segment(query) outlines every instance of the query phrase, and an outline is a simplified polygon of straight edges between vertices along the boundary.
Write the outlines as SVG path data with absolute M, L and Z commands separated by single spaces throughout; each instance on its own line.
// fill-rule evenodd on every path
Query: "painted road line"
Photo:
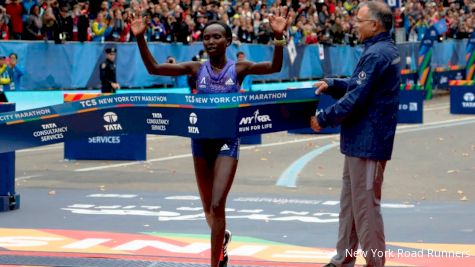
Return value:
M 148 135 L 147 137 L 147 141 L 158 141 L 163 140 L 170 139 L 174 138 L 178 140 L 179 139 L 186 139 L 186 137 L 173 136 L 167 135 Z
M 43 176 L 44 175 L 31 175 L 29 176 L 24 176 L 15 178 L 15 182 L 23 181 L 24 180 L 28 180 L 32 178 L 35 178 Z
M 141 161 L 129 162 L 125 163 L 111 164 L 103 166 L 94 167 L 77 169 L 74 171 L 78 172 L 81 172 L 94 171 L 112 168 L 116 168 L 129 166 L 141 164 L 145 164 L 147 163 L 165 161 L 179 159 L 191 157 L 192 153 L 187 153 L 189 154 L 184 154 L 173 156 L 161 158 L 158 158 L 145 161 Z
M 188 154 L 183 154 L 167 157 L 151 159 L 146 161 L 139 161 L 123 163 L 103 165 L 95 167 L 83 168 L 77 169 L 73 171 L 77 172 L 82 172 L 103 170 L 113 168 L 118 168 L 149 163 L 156 162 L 166 161 L 185 158 L 192 157 L 191 153 L 186 153 Z M 258 145 L 242 147 L 241 150 L 243 151 L 248 150 L 252 150 L 257 148 L 270 147 L 293 144 L 307 142 L 311 141 L 332 139 L 336 138 L 340 134 L 334 134 L 328 135 L 291 140 Z M 448 126 L 452 126 L 451 122 L 452 123 L 456 123 L 467 122 L 462 124 L 452 124 L 454 126 L 466 124 L 475 123 L 475 119 L 472 117 L 466 117 L 462 118 L 436 122 L 428 123 L 420 125 L 407 125 L 399 126 L 398 129 L 397 134 L 401 132 L 399 129 L 416 128 L 420 128 L 424 131 L 424 127 L 427 127 L 435 125 L 439 125 L 438 129 L 439 128 Z
M 424 108 L 433 108 L 435 107 L 450 106 L 446 103 L 442 103 L 430 104 L 425 104 L 424 102 Z M 427 109 L 423 109 L 425 110 Z
M 296 187 L 296 183 L 298 175 L 303 169 L 312 159 L 333 148 L 339 145 L 339 143 L 332 143 L 316 149 L 305 155 L 292 163 L 281 175 L 278 180 L 276 184 L 277 186 L 290 187 Z
M 52 150 L 62 149 L 63 148 L 62 144 L 57 144 L 59 145 L 48 145 L 47 147 L 43 147 L 28 149 L 17 150 L 16 152 L 19 153 L 35 152 L 39 152 L 43 151 Z
M 186 158 L 193 156 L 190 152 L 186 154 L 183 154 L 174 156 L 152 159 L 145 161 L 139 161 L 123 163 L 113 164 L 104 165 L 95 167 L 84 168 L 73 170 L 76 172 L 81 172 L 94 171 L 112 168 L 116 168 L 129 166 L 143 164 L 148 164 L 146 163 L 165 161 Z M 332 139 L 338 135 L 325 135 L 327 136 L 322 136 L 302 139 L 298 139 L 287 141 L 258 145 L 251 146 L 241 147 L 241 151 L 244 150 L 252 150 L 258 148 L 276 146 L 298 143 L 317 140 Z
M 428 108 L 424 109 L 424 112 L 428 111 L 439 110 L 445 109 L 449 109 L 450 106 L 448 105 L 443 105 L 445 106 L 436 107 Z
M 299 175 L 306 165 L 316 157 L 329 150 L 339 145 L 339 143 L 333 143 L 316 149 L 306 154 L 295 161 L 282 173 L 276 183 L 277 186 L 295 188 L 296 186 Z M 396 131 L 396 134 L 400 134 L 436 129 L 446 127 L 458 126 L 475 123 L 475 119 L 471 118 L 470 119 L 456 120 L 445 121 L 436 123 L 430 123 L 422 125 L 419 125 L 419 127 L 403 126 Z

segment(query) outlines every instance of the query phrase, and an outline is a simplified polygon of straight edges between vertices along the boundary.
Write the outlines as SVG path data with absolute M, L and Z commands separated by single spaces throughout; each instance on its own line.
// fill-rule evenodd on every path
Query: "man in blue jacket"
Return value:
M 391 159 L 396 127 L 400 85 L 400 60 L 397 49 L 389 34 L 393 24 L 392 11 L 386 3 L 377 1 L 369 1 L 360 4 L 355 20 L 355 26 L 359 34 L 359 39 L 364 45 L 364 51 L 351 77 L 343 79 L 324 79 L 314 84 L 317 94 L 326 93 L 339 100 L 336 103 L 310 119 L 312 130 L 319 131 L 324 127 L 341 125 L 341 151 L 345 156 L 342 188 L 340 200 L 339 231 L 337 245 L 337 253 L 325 267 L 354 266 L 357 255 L 364 257 L 368 266 L 385 266 L 385 241 L 383 221 L 380 209 L 381 190 L 386 162 Z M 357 253 L 359 243 L 363 253 Z

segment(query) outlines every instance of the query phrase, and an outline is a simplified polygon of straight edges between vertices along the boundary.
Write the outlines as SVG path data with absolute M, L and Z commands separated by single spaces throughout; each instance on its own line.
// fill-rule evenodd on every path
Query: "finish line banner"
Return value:
M 134 94 L 106 95 L 95 98 L 18 112 L 0 113 L 0 153 L 33 147 L 63 142 L 65 139 L 72 140 L 93 134 L 100 135 L 116 135 L 126 133 L 140 133 L 164 135 L 175 135 L 193 138 L 228 138 L 304 128 L 308 127 L 310 116 L 314 115 L 318 100 L 313 88 L 305 89 L 225 94 Z

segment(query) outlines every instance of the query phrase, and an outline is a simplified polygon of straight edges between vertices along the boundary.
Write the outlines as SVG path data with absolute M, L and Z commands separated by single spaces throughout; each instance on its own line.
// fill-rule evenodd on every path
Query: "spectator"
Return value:
M 9 31 L 8 25 L 10 21 L 10 17 L 6 12 L 5 7 L 4 9 L 1 5 L 0 8 L 0 40 L 10 40 Z
M 202 13 L 198 13 L 196 18 L 195 29 L 194 27 L 192 36 L 194 41 L 202 41 L 202 33 L 205 26 L 207 22 L 207 18 Z
M 79 4 L 75 4 L 77 5 L 74 5 L 73 10 L 70 15 L 67 16 L 66 21 L 66 29 L 68 40 L 69 41 L 79 41 L 79 22 L 81 14 L 81 8 Z
M 243 21 L 244 21 L 238 29 L 237 35 L 238 39 L 241 43 L 252 43 L 255 38 L 254 29 L 253 25 L 251 23 L 251 18 L 249 17 L 242 17 Z
M 215 20 L 219 20 L 220 18 L 218 14 L 218 9 L 219 11 L 220 4 L 218 1 L 214 0 L 211 0 L 206 6 L 206 16 L 208 20 L 208 21 Z
M 109 41 L 113 41 L 117 42 L 120 41 L 121 34 L 125 27 L 125 23 L 122 17 L 122 13 L 120 9 L 119 8 L 115 8 L 111 10 L 110 15 L 111 19 L 110 23 L 111 27 L 111 31 L 110 34 L 107 39 Z
M 21 1 L 23 8 L 23 16 L 22 18 L 24 22 L 26 21 L 31 13 L 32 9 L 31 9 L 34 5 L 38 5 L 38 0 L 24 0 L 22 1 Z
M 361 0 L 344 1 L 326 0 L 277 0 L 268 2 L 252 0 L 241 1 L 195 0 L 168 1 L 150 0 L 110 0 L 106 1 L 66 0 L 0 0 L 0 32 L 2 40 L 23 38 L 30 40 L 44 37 L 49 40 L 55 40 L 62 43 L 59 26 L 67 25 L 66 40 L 81 41 L 90 40 L 93 36 L 95 41 L 105 40 L 122 42 L 133 41 L 134 37 L 130 35 L 130 14 L 146 14 L 151 18 L 146 37 L 154 41 L 187 43 L 202 40 L 202 29 L 209 19 L 217 19 L 231 25 L 237 43 L 253 43 L 268 44 L 268 33 L 263 21 L 268 19 L 268 14 L 275 12 L 276 7 L 287 5 L 291 8 L 290 13 L 296 13 L 290 30 L 296 44 L 313 43 L 354 45 L 357 41 L 351 21 L 355 15 L 354 10 Z M 458 39 L 467 38 L 474 28 L 474 18 L 475 4 L 472 0 L 442 1 L 426 0 L 422 1 L 412 0 L 404 0 L 400 8 L 394 9 L 395 23 L 394 35 L 398 42 L 420 40 L 428 27 L 442 19 L 446 19 L 448 31 L 444 37 Z M 39 12 L 34 16 L 42 18 L 41 35 L 30 33 L 40 26 L 37 19 L 31 15 L 33 5 L 39 5 Z M 102 24 L 106 25 L 104 36 L 96 35 L 98 28 L 102 29 Z M 98 13 L 103 13 L 103 22 L 97 22 Z M 1 9 L 8 6 L 8 14 L 3 15 Z M 62 12 L 67 13 L 66 21 L 62 22 Z M 310 23 L 310 32 L 303 27 Z M 19 16 L 19 12 L 23 17 L 23 26 Z M 157 31 L 161 28 L 166 29 L 158 34 Z M 77 5 L 82 15 L 78 16 Z M 160 28 L 158 23 L 156 16 L 160 20 Z M 15 17 L 9 18 L 9 13 Z M 271 5 L 268 11 L 267 4 Z M 94 36 L 88 35 L 91 31 Z M 10 26 L 6 30 L 5 25 Z
M 53 8 L 53 12 L 55 13 L 56 20 L 54 26 L 54 38 L 55 44 L 58 44 L 63 43 L 68 40 L 71 40 L 71 36 L 68 36 L 68 29 L 74 26 L 70 25 L 68 25 L 68 22 L 72 22 L 70 21 L 72 20 L 68 19 L 68 8 L 67 6 L 63 6 L 59 7 L 59 4 Z
M 155 13 L 152 18 L 151 23 L 150 21 L 151 35 L 151 41 L 157 41 L 164 42 L 166 41 L 166 37 L 167 35 L 165 26 L 162 22 L 159 14 Z
M 123 13 L 122 11 L 122 15 L 124 22 L 124 27 L 120 35 L 120 42 L 128 42 L 131 38 L 130 30 L 131 30 L 131 14 L 129 9 L 126 9 Z
M 40 9 L 38 5 L 32 5 L 29 14 L 25 24 L 25 30 L 23 35 L 25 40 L 39 40 L 43 39 L 43 36 L 41 32 L 43 24 L 43 22 L 39 14 Z
M 175 17 L 174 15 L 175 20 L 172 24 L 171 26 L 174 37 L 175 42 L 183 43 L 184 44 L 188 44 L 189 42 L 188 37 L 190 34 L 190 29 L 187 24 L 184 20 L 183 16 L 183 12 L 175 12 Z
M 53 9 L 58 6 L 58 2 L 55 0 L 48 0 L 47 2 L 43 2 L 47 5 L 43 5 L 44 10 L 43 15 L 43 26 L 44 38 L 47 40 L 53 40 L 54 36 L 55 27 L 56 21 L 56 17 Z
M 327 20 L 330 16 L 326 5 L 324 5 L 323 4 L 322 9 L 319 13 L 319 22 L 320 24 L 324 24 L 328 21 Z
M 97 16 L 95 20 L 92 24 L 92 30 L 93 36 L 92 41 L 99 42 L 104 42 L 110 32 L 110 28 L 106 20 L 105 13 L 101 11 L 97 15 Z
M 269 20 L 267 19 L 263 19 L 262 23 L 259 28 L 259 31 L 257 35 L 257 42 L 260 44 L 269 44 L 269 43 L 272 38 L 272 31 L 269 25 Z
M 9 60 L 8 64 L 9 66 L 8 71 L 10 72 L 9 75 L 11 79 L 10 88 L 10 90 L 21 89 L 21 78 L 24 74 L 24 69 L 17 65 L 18 57 L 16 53 L 11 53 L 9 56 Z
M 303 43 L 302 38 L 303 40 L 303 23 L 302 21 L 298 21 L 296 25 L 291 27 L 290 30 L 290 35 L 296 45 L 301 44 Z
M 21 40 L 22 35 L 23 31 L 23 21 L 22 17 L 23 11 L 23 7 L 19 2 L 19 0 L 7 0 L 5 5 L 6 13 L 10 16 L 11 24 L 11 34 L 10 38 L 13 39 L 17 40 Z
M 8 102 L 7 97 L 6 99 L 5 91 L 6 91 L 10 90 L 10 86 L 11 80 L 9 68 L 8 64 L 6 64 L 6 57 L 4 56 L 0 56 L 0 102 Z

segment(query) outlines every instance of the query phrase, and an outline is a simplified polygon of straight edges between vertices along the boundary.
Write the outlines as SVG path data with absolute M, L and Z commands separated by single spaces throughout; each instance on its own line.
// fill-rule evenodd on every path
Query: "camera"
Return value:
M 168 61 L 168 63 L 173 64 L 175 63 L 175 59 L 173 58 L 169 58 Z

